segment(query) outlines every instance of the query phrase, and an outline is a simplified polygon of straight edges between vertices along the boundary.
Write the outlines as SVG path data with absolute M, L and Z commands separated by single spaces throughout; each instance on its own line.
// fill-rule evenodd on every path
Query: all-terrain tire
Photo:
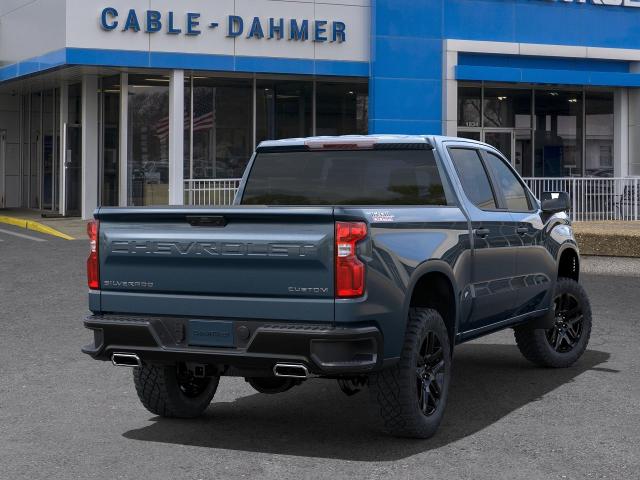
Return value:
M 192 418 L 200 416 L 210 404 L 216 392 L 219 382 L 218 376 L 199 379 L 179 378 L 177 366 L 163 366 L 147 365 L 132 369 L 134 381 L 137 394 L 144 407 L 152 413 L 163 417 Z
M 556 309 L 556 326 L 550 330 L 528 328 L 524 326 L 515 329 L 515 338 L 518 348 L 526 359 L 539 366 L 555 368 L 565 368 L 571 366 L 582 356 L 586 349 L 589 341 L 592 325 L 592 316 L 590 303 L 586 292 L 582 286 L 573 279 L 561 277 L 557 282 L 554 294 L 554 305 Z M 575 319 L 575 323 L 580 322 L 579 332 L 572 324 L 574 320 L 563 318 L 558 307 L 559 299 L 564 297 L 575 300 L 580 310 Z M 560 338 L 556 335 L 569 335 L 571 331 L 571 339 L 567 336 L 565 340 L 560 339 L 560 346 L 556 348 L 556 342 Z M 576 330 L 579 334 L 576 340 Z
M 369 383 L 371 398 L 378 405 L 380 414 L 383 420 L 385 431 L 395 436 L 424 439 L 433 436 L 440 425 L 447 399 L 451 372 L 451 349 L 447 330 L 441 315 L 435 310 L 423 308 L 412 308 L 410 312 L 401 357 L 398 364 L 370 376 Z M 421 381 L 420 364 L 427 364 L 421 352 L 425 347 L 425 342 L 435 337 L 441 349 L 437 362 L 442 368 L 438 374 L 439 383 L 431 385 L 438 388 L 439 398 L 432 412 L 428 414 L 423 411 L 421 391 L 424 385 Z

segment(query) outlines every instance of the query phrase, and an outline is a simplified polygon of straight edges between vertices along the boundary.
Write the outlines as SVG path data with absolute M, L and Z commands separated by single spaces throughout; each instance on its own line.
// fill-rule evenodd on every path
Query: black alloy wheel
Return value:
M 417 388 L 418 402 L 420 409 L 425 416 L 431 416 L 436 412 L 440 404 L 444 387 L 445 375 L 445 364 L 442 345 L 436 333 L 432 331 L 428 331 L 419 351 L 416 370 L 417 380 Z
M 583 323 L 584 317 L 582 307 L 578 298 L 570 293 L 564 292 L 555 298 L 554 302 L 555 306 L 555 326 L 545 332 L 547 340 L 552 348 L 559 353 L 566 353 L 570 351 L 579 343 L 583 330 Z

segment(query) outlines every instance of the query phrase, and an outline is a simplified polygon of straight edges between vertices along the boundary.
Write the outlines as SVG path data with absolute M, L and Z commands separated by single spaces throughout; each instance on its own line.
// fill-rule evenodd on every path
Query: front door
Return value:
M 65 216 L 79 216 L 81 211 L 82 184 L 81 186 L 82 172 L 81 139 L 81 126 L 77 125 L 66 125 L 65 146 L 64 172 L 65 176 Z
M 6 204 L 6 192 L 5 194 L 6 188 L 6 133 L 4 130 L 0 130 L 0 208 L 4 208 Z
M 548 308 L 556 274 L 556 262 L 545 245 L 547 233 L 538 205 L 527 190 L 524 184 L 502 158 L 490 151 L 484 151 L 483 156 L 498 191 L 515 223 L 517 236 L 513 237 L 512 244 L 517 247 L 516 264 L 516 276 L 511 283 L 517 299 L 514 316 L 524 315 Z

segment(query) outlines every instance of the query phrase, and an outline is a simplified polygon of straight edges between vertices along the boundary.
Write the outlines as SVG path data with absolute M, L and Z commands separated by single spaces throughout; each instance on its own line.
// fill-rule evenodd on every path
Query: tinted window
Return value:
M 527 195 L 524 188 L 515 175 L 502 159 L 491 153 L 486 153 L 487 166 L 492 170 L 505 198 L 507 209 L 514 211 L 529 211 L 530 207 Z
M 439 171 L 432 150 L 368 150 L 361 151 L 280 152 L 274 153 L 259 153 L 256 157 L 247 182 L 241 204 L 283 205 L 448 205 Z
M 481 209 L 493 209 L 497 208 L 495 200 L 487 174 L 477 151 L 472 149 L 451 148 L 449 152 L 457 171 L 465 193 L 471 202 Z

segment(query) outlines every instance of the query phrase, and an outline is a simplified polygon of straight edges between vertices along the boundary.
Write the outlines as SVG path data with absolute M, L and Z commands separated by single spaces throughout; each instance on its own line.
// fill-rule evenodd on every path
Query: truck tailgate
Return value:
M 101 312 L 144 313 L 197 316 L 333 321 L 334 271 L 334 225 L 332 208 L 259 208 L 230 207 L 217 209 L 101 209 L 96 216 L 100 223 L 99 252 L 100 264 Z

